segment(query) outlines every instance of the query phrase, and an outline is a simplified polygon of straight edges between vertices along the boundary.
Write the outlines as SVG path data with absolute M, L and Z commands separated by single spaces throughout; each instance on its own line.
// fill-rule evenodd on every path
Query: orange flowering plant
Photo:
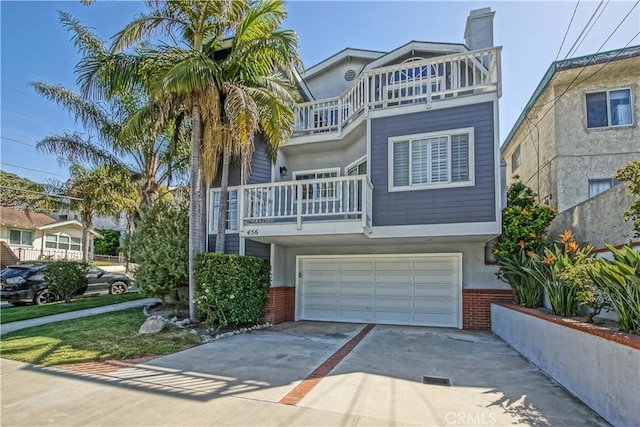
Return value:
M 494 248 L 495 257 L 500 267 L 497 277 L 511 285 L 519 304 L 526 307 L 535 308 L 542 305 L 542 285 L 525 269 L 530 268 L 536 254 L 542 253 L 549 244 L 545 234 L 550 224 L 556 216 L 556 211 L 552 207 L 541 205 L 536 201 L 537 195 L 529 188 L 519 181 L 510 186 L 507 195 L 507 205 L 502 214 L 502 233 Z

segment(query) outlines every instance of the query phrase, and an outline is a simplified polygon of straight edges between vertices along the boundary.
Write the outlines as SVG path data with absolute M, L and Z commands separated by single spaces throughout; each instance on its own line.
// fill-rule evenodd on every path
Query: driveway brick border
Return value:
M 376 325 L 374 324 L 368 324 L 354 337 L 345 344 L 318 367 L 306 378 L 291 391 L 281 399 L 278 403 L 286 405 L 295 406 L 325 377 L 355 348 Z

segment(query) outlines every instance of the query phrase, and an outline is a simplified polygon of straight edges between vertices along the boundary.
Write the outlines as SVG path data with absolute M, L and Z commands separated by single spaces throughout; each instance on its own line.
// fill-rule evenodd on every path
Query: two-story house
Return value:
M 539 194 L 542 202 L 546 202 L 562 212 L 612 187 L 615 183 L 612 178 L 616 171 L 630 161 L 640 159 L 640 132 L 637 121 L 640 110 L 640 99 L 638 95 L 640 76 L 640 45 L 614 51 L 557 61 L 551 64 L 502 146 L 502 155 L 507 164 L 507 185 L 511 184 L 517 177 Z
M 264 145 L 258 138 L 247 185 L 243 185 L 239 168 L 230 171 L 230 198 L 225 252 L 270 258 L 272 269 L 272 286 L 266 319 L 276 322 L 299 319 L 473 328 L 489 328 L 489 300 L 511 298 L 510 288 L 495 279 L 495 266 L 485 265 L 485 243 L 501 233 L 498 115 L 500 92 L 500 48 L 493 45 L 493 12 L 487 8 L 472 11 L 466 22 L 465 44 L 412 41 L 389 52 L 346 48 L 300 74 L 300 92 L 307 101 L 295 106 L 295 131 L 286 145 L 280 148 L 274 165 L 267 158 Z M 216 179 L 208 196 L 209 250 L 215 248 L 220 184 Z
M 619 168 L 631 161 L 640 159 L 640 130 L 637 123 L 640 114 L 640 45 L 553 62 L 545 74 L 502 146 L 502 156 L 507 165 L 507 185 L 519 179 L 538 193 L 541 202 L 555 207 L 561 212 L 551 228 L 553 235 L 564 228 L 574 228 L 580 240 L 592 242 L 599 248 L 605 243 L 624 244 L 633 236 L 631 223 L 623 222 L 622 212 L 632 203 L 625 195 L 626 188 L 612 188 L 618 183 L 612 177 Z

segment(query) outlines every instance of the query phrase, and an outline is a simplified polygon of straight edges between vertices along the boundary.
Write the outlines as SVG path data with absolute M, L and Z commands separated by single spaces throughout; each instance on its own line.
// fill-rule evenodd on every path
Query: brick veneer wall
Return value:
M 295 318 L 295 287 L 272 287 L 269 291 L 269 298 L 265 308 L 265 315 L 261 320 L 264 322 L 269 322 L 275 324 L 287 321 L 293 321 Z
M 462 295 L 463 301 L 463 329 L 474 330 L 491 330 L 491 302 L 505 302 L 509 303 L 514 302 L 513 290 L 477 289 L 463 289 Z

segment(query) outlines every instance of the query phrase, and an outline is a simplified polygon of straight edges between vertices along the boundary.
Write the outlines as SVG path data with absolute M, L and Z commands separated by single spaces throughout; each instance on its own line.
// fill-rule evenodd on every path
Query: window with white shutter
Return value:
M 393 138 L 390 139 L 389 162 L 390 190 L 395 191 L 428 188 L 439 188 L 449 186 L 458 186 L 473 185 L 473 128 L 452 131 Z

